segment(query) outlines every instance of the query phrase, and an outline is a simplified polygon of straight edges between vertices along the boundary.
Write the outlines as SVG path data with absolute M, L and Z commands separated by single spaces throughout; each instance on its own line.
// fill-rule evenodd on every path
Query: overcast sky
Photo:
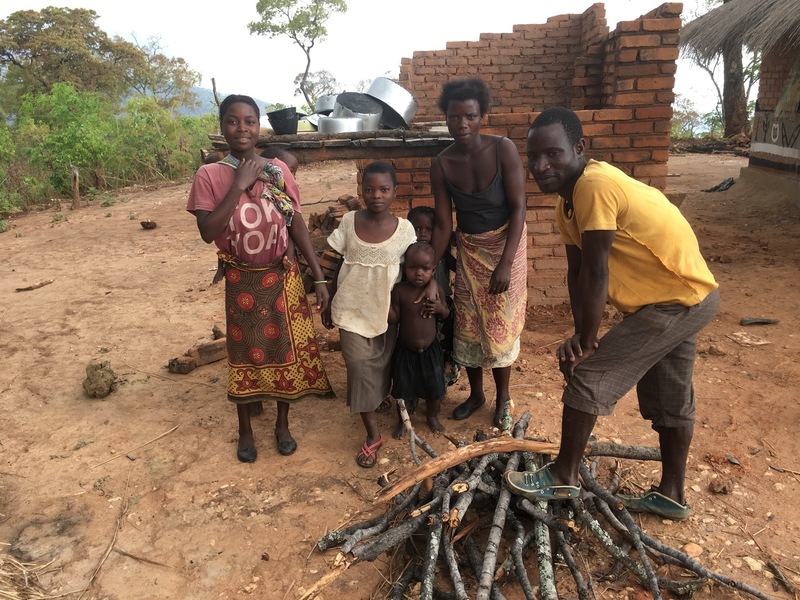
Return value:
M 98 24 L 106 33 L 132 40 L 134 35 L 142 44 L 155 35 L 160 38 L 166 55 L 183 57 L 193 69 L 201 73 L 203 87 L 211 87 L 211 78 L 215 78 L 220 93 L 242 93 L 270 102 L 301 104 L 302 98 L 295 98 L 293 80 L 306 67 L 303 51 L 287 39 L 250 35 L 247 23 L 258 19 L 255 0 L 225 0 L 211 4 L 176 0 L 2 0 L 0 18 L 22 9 L 38 10 L 50 5 L 92 9 L 99 15 Z M 580 13 L 593 4 L 592 0 L 562 0 L 552 3 L 527 0 L 407 0 L 392 2 L 381 0 L 349 0 L 347 13 L 333 15 L 328 22 L 328 38 L 312 50 L 311 71 L 327 70 L 338 80 L 343 90 L 353 90 L 359 81 L 399 73 L 400 58 L 411 56 L 415 50 L 433 50 L 445 48 L 447 41 L 476 41 L 482 32 L 493 33 L 510 32 L 514 24 L 542 23 L 555 14 Z M 691 98 L 704 113 L 713 109 L 716 101 L 709 77 L 681 59 L 677 75 L 676 92 Z M 612 30 L 619 21 L 634 19 L 660 5 L 662 0 L 605 0 L 606 18 Z M 700 0 L 685 0 L 684 12 L 695 10 Z

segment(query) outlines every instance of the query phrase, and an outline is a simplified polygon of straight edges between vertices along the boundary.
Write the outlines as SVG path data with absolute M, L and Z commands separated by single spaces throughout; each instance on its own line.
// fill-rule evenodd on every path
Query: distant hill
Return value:
M 189 116 L 200 116 L 206 114 L 217 114 L 217 109 L 213 94 L 213 90 L 206 88 L 196 86 L 192 88 L 200 105 L 189 107 L 184 106 L 179 109 L 179 114 Z M 258 98 L 254 98 L 260 109 L 263 115 L 265 106 L 270 103 Z M 225 92 L 218 92 L 221 99 L 229 94 Z

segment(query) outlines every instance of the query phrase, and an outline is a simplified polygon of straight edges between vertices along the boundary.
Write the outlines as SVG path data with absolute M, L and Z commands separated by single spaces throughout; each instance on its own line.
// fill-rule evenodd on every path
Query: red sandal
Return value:
M 377 463 L 377 451 L 383 445 L 382 435 L 378 441 L 371 445 L 368 445 L 366 439 L 364 444 L 359 452 L 356 456 L 356 463 L 363 468 L 371 468 Z

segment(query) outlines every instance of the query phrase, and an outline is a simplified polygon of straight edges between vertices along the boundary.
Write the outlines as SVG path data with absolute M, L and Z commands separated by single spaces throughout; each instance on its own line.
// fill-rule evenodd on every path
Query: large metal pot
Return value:
M 333 111 L 337 96 L 336 94 L 327 94 L 319 97 L 315 104 L 315 114 L 321 114 L 327 116 Z
M 342 118 L 321 116 L 318 122 L 318 132 L 328 134 L 355 132 L 363 131 L 363 120 L 359 118 Z
M 383 107 L 378 101 L 365 94 L 350 92 L 345 92 L 338 95 L 331 116 L 345 118 L 360 118 L 363 122 L 363 130 L 367 131 L 376 130 L 380 128 L 381 117 L 383 112 Z
M 418 104 L 411 94 L 401 86 L 390 79 L 383 77 L 378 77 L 372 82 L 366 94 L 378 101 L 383 106 L 382 124 L 390 129 L 408 128 L 418 109 Z

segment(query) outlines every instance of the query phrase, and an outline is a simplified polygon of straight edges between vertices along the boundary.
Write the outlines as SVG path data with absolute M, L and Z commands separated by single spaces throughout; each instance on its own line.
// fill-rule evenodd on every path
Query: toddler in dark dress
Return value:
M 392 360 L 392 396 L 411 404 L 419 398 L 426 400 L 427 423 L 432 432 L 441 432 L 445 429 L 438 419 L 442 399 L 445 393 L 444 363 L 442 350 L 437 334 L 437 320 L 446 319 L 450 314 L 441 285 L 434 298 L 427 298 L 423 301 L 422 310 L 416 300 L 432 279 L 435 268 L 433 247 L 425 242 L 416 242 L 407 248 L 403 266 L 405 280 L 395 286 L 392 293 L 388 319 L 389 323 L 399 323 L 397 342 Z M 398 438 L 402 437 L 404 430 L 398 407 L 398 422 L 393 432 L 393 437 Z

